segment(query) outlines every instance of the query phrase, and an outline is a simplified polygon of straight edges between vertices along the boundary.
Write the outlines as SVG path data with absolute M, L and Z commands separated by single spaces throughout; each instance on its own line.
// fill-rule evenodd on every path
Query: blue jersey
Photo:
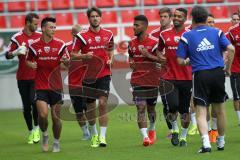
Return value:
M 222 53 L 230 43 L 222 31 L 218 29 L 206 26 L 200 26 L 195 28 L 188 32 L 186 32 L 182 35 L 177 51 L 177 57 L 184 58 L 185 60 L 188 56 L 190 58 L 190 62 L 192 66 L 192 71 L 195 72 L 201 70 L 207 70 L 219 67 L 224 67 L 224 62 Z

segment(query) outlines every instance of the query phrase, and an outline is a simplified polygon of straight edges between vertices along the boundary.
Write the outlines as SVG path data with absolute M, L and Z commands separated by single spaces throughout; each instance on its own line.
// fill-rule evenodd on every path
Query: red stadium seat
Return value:
M 8 11 L 11 12 L 22 11 L 26 11 L 26 3 L 24 2 L 9 2 L 7 3 L 8 9 Z
M 194 4 L 196 1 L 196 0 L 184 0 L 184 3 L 187 4 Z M 203 0 L 197 0 L 197 4 L 198 2 L 198 4 L 203 2 Z
M 34 9 L 39 10 L 48 10 L 48 1 L 46 0 L 43 1 L 43 0 L 39 1 L 36 1 L 36 4 L 35 1 L 30 1 L 30 10 L 36 10 Z
M 146 6 L 150 5 L 150 6 L 154 5 L 158 5 L 158 0 L 144 0 L 144 5 Z
M 52 9 L 56 10 L 59 9 L 66 9 L 70 8 L 70 1 L 68 0 L 52 0 Z
M 3 12 L 4 10 L 4 3 L 2 2 L 0 2 L 0 12 Z
M 124 23 L 129 22 L 133 23 L 134 17 L 138 15 L 139 13 L 139 11 L 137 10 L 130 10 L 124 11 L 125 10 L 121 11 L 121 16 L 123 24 Z
M 11 28 L 19 28 L 24 26 L 25 18 L 25 16 L 23 15 L 13 15 L 15 16 L 11 16 L 10 19 L 10 24 Z
M 5 16 L 0 16 L 0 28 L 6 28 L 6 21 Z
M 216 18 L 229 18 L 229 14 L 228 9 L 226 6 L 212 6 L 209 8 L 209 12 Z
M 176 4 L 180 4 L 180 0 L 162 0 L 162 4 L 167 5 Z
M 144 14 L 148 19 L 150 21 L 159 21 L 160 19 L 159 14 L 159 10 L 157 9 L 146 9 L 145 11 L 144 9 Z
M 96 0 L 96 6 L 99 7 L 114 7 L 114 0 Z
M 234 13 L 238 13 L 238 6 L 234 5 L 235 6 L 228 6 L 228 11 L 229 9 L 230 16 Z
M 239 2 L 239 0 L 226 0 L 229 2 Z
M 136 4 L 136 0 L 118 0 L 118 6 L 123 7 L 132 6 L 136 6 L 137 2 Z
M 82 12 L 80 13 L 78 13 L 77 16 L 77 21 L 80 25 L 89 24 L 88 18 L 85 12 L 84 13 Z
M 104 24 L 109 23 L 117 23 L 117 13 L 114 11 L 106 11 L 102 12 L 102 22 L 103 24 L 106 23 Z
M 90 1 L 88 0 L 74 0 L 74 8 L 88 8 Z
M 206 0 L 206 3 L 211 3 L 224 2 L 224 0 Z
M 72 13 L 57 13 L 56 16 L 56 22 L 57 26 L 66 26 L 71 25 L 72 27 L 73 23 L 73 17 Z

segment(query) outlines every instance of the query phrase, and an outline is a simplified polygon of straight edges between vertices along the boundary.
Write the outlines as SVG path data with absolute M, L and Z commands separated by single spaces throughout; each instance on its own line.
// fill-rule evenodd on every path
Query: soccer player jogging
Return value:
M 195 6 L 192 10 L 191 14 L 193 18 L 192 22 L 196 27 L 190 31 L 183 34 L 180 41 L 177 52 L 178 62 L 181 65 L 186 65 L 186 58 L 190 57 L 190 63 L 192 67 L 193 77 L 193 96 L 194 104 L 196 107 L 196 111 L 197 123 L 202 140 L 202 146 L 198 152 L 201 153 L 211 152 L 211 145 L 209 140 L 208 131 L 208 126 L 206 117 L 207 115 L 207 107 L 211 104 L 213 109 L 217 116 L 217 126 L 219 135 L 217 141 L 217 150 L 224 150 L 224 146 L 225 142 L 224 140 L 225 126 L 225 117 L 224 102 L 226 98 L 225 85 L 224 87 L 225 80 L 223 54 L 223 50 L 227 49 L 229 54 L 229 60 L 226 66 L 225 72 L 228 76 L 230 73 L 230 69 L 234 53 L 234 48 L 227 39 L 223 32 L 221 30 L 207 26 L 206 22 L 208 15 L 208 11 L 204 8 L 199 6 Z
M 240 30 L 239 32 L 240 27 L 240 23 L 238 23 L 229 30 L 229 35 L 231 43 L 234 45 L 235 49 L 235 54 L 231 70 L 232 75 L 231 73 L 230 79 L 233 96 L 233 102 L 234 108 L 237 114 L 238 120 L 238 124 L 240 127 L 240 62 L 239 58 L 240 52 L 240 40 L 239 35 L 240 37 Z M 240 9 L 239 7 L 238 12 L 238 13 L 240 17 Z M 239 17 L 237 18 L 239 19 Z
M 109 30 L 100 27 L 102 13 L 101 10 L 95 7 L 93 7 L 87 10 L 87 15 L 90 25 L 88 29 L 77 34 L 75 41 L 73 45 L 73 54 L 77 54 L 81 49 L 81 54 L 86 56 L 83 60 L 83 64 L 87 65 L 87 71 L 92 70 L 99 70 L 95 76 L 96 77 L 91 77 L 85 76 L 83 80 L 84 96 L 87 96 L 86 102 L 87 104 L 87 118 L 89 122 L 91 135 L 91 147 L 107 147 L 106 137 L 106 133 L 108 121 L 107 110 L 108 109 L 107 105 L 108 95 L 110 90 L 111 72 L 111 66 L 113 62 L 113 33 Z M 96 126 L 96 99 L 100 100 L 98 104 L 99 116 L 100 136 L 98 136 L 98 132 Z M 91 91 L 93 91 L 93 93 L 100 92 L 99 94 L 92 98 L 91 95 L 84 95 Z M 100 59 L 100 63 L 96 60 L 96 59 Z
M 156 62 L 158 58 L 156 54 L 157 42 L 158 40 L 154 37 L 146 33 L 147 28 L 148 26 L 148 22 L 147 18 L 143 15 L 139 15 L 134 18 L 134 28 L 133 26 L 135 36 L 129 43 L 128 49 L 130 66 L 133 71 L 131 76 L 131 80 L 130 82 L 132 86 L 133 90 L 133 95 L 134 101 L 137 107 L 137 114 L 138 126 L 143 137 L 143 145 L 146 146 L 153 144 L 156 138 L 155 124 L 156 118 L 156 113 L 155 108 L 157 101 L 159 81 L 158 74 L 158 70 Z M 150 121 L 150 126 L 147 130 L 147 123 L 145 117 L 145 110 L 147 109 L 148 116 Z
M 172 145 L 176 146 L 180 143 L 181 147 L 187 145 L 187 131 L 190 121 L 189 110 L 191 95 L 192 82 L 191 67 L 189 66 L 179 66 L 177 63 L 176 51 L 180 38 L 184 32 L 189 30 L 185 28 L 184 24 L 187 19 L 187 10 L 183 8 L 177 8 L 173 15 L 173 27 L 172 27 L 161 32 L 160 35 L 158 47 L 158 53 L 160 57 L 166 59 L 166 64 L 165 64 L 169 71 L 161 78 L 171 83 L 175 88 L 169 93 L 162 96 L 163 104 L 167 106 L 169 110 L 168 116 L 167 116 L 172 125 L 173 129 L 172 137 L 171 141 Z M 177 123 L 178 112 L 180 113 L 181 119 L 181 124 L 182 128 L 180 138 L 179 137 L 179 129 Z M 162 51 L 165 49 L 165 52 Z
M 17 77 L 17 81 L 19 92 L 21 96 L 23 107 L 23 115 L 29 131 L 30 132 L 28 137 L 27 144 L 31 144 L 39 142 L 40 138 L 40 135 L 38 123 L 38 115 L 36 105 L 36 103 L 34 99 L 35 95 L 34 85 L 35 71 L 32 69 L 27 67 L 26 64 L 26 57 L 28 50 L 29 43 L 30 43 L 34 40 L 40 37 L 42 35 L 38 32 L 36 32 L 39 22 L 39 16 L 34 13 L 30 13 L 26 15 L 24 29 L 19 32 L 18 32 L 12 36 L 11 41 L 8 48 L 8 52 L 6 53 L 6 57 L 7 59 L 11 59 L 16 56 L 18 56 L 19 61 L 19 65 L 16 77 Z M 32 121 L 34 121 L 34 125 L 35 127 L 33 129 Z
M 158 39 L 159 39 L 160 33 L 161 32 L 166 29 L 170 28 L 171 26 L 172 17 L 172 13 L 171 9 L 167 7 L 164 7 L 159 10 L 160 21 L 160 25 L 162 25 L 158 28 L 154 30 L 150 33 L 150 35 Z M 163 105 L 163 112 L 169 131 L 169 135 L 168 133 L 167 138 L 171 138 L 172 134 L 172 126 L 171 124 L 167 118 L 168 111 L 168 107 L 165 105 Z
M 42 149 L 44 152 L 48 151 L 48 144 L 49 138 L 47 128 L 48 130 L 48 103 L 51 109 L 52 122 L 52 126 L 54 139 L 52 148 L 52 152 L 60 152 L 60 146 L 59 142 L 62 126 L 60 118 L 60 109 L 62 101 L 62 82 L 60 70 L 60 66 L 61 62 L 65 62 L 69 57 L 66 47 L 65 43 L 61 40 L 54 37 L 56 29 L 56 19 L 51 17 L 45 17 L 41 23 L 42 36 L 31 43 L 29 47 L 29 53 L 27 58 L 27 62 L 28 66 L 36 70 L 36 74 L 35 83 L 37 106 L 39 118 L 39 125 L 42 132 Z
M 69 89 L 70 96 L 76 115 L 77 121 L 83 132 L 83 136 L 82 140 L 89 140 L 90 138 L 90 134 L 88 128 L 86 116 L 85 114 L 86 110 L 86 103 L 84 98 L 82 96 L 81 98 L 82 92 L 82 87 L 83 71 L 81 67 L 82 66 L 82 62 L 81 60 L 73 59 L 76 58 L 78 55 L 79 54 L 75 55 L 71 54 L 72 52 L 73 41 L 69 41 L 71 42 L 66 43 L 68 51 L 70 54 L 71 59 L 72 57 L 72 61 L 70 61 L 70 64 L 68 72 L 69 73 L 68 77 Z M 73 38 L 82 30 L 81 26 L 78 24 L 77 24 L 72 27 L 71 35 L 72 33 Z

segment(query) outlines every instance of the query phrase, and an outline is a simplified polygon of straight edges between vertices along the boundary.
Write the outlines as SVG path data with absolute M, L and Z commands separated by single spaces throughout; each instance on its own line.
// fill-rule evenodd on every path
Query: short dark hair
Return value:
M 27 24 L 27 22 L 33 23 L 31 22 L 33 22 L 33 18 L 39 19 L 39 16 L 35 13 L 28 13 L 25 18 L 25 24 Z
M 178 8 L 175 10 L 177 10 L 184 13 L 185 17 L 187 17 L 187 13 L 188 13 L 187 9 L 183 8 Z
M 45 25 L 49 22 L 56 23 L 56 19 L 53 17 L 45 17 L 41 22 L 41 28 L 45 26 L 47 26 Z
M 232 13 L 232 16 L 231 17 L 235 15 L 239 16 L 237 12 Z
M 213 14 L 209 13 L 208 16 L 209 17 L 215 18 Z
M 89 8 L 87 11 L 87 17 L 90 18 L 90 14 L 94 11 L 97 12 L 100 17 L 102 16 L 102 13 L 100 9 L 96 7 L 91 7 L 93 8 Z
M 148 20 L 146 16 L 144 15 L 138 15 L 134 17 L 134 21 L 141 21 L 147 24 L 145 25 L 148 25 Z
M 159 15 L 163 13 L 168 13 L 169 17 L 172 17 L 172 13 L 171 9 L 167 7 L 164 7 L 159 10 Z
M 209 14 L 208 13 L 207 9 L 201 6 L 194 6 L 191 12 L 192 18 L 195 23 L 205 23 L 207 19 Z

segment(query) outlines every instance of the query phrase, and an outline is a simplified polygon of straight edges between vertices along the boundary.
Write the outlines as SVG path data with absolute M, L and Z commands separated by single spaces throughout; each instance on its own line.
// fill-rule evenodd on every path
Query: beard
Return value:
M 142 35 L 143 31 L 142 31 L 138 33 L 133 34 L 136 36 L 139 37 Z

